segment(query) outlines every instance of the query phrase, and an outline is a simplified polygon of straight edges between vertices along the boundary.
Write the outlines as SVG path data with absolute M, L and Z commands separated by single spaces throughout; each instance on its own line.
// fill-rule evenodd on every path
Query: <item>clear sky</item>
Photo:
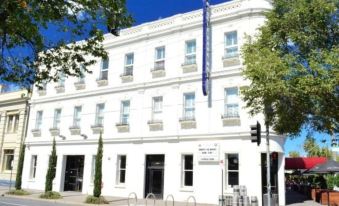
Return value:
M 181 13 L 183 13 L 199 9 L 201 9 L 203 4 L 203 0 L 127 0 L 127 7 L 129 11 L 132 15 L 135 21 L 134 25 L 156 20 L 160 18 L 164 18 Z M 304 129 L 302 133 L 299 137 L 292 139 L 289 138 L 286 142 L 285 147 L 285 151 L 286 157 L 290 151 L 299 151 L 303 155 L 304 153 L 302 147 L 304 141 L 307 133 Z M 313 133 L 320 145 L 324 146 L 326 145 L 330 146 L 330 137 L 327 135 L 317 133 Z M 210 0 L 211 5 L 217 4 L 229 1 L 230 0 Z M 327 141 L 324 143 L 320 142 L 325 139 Z

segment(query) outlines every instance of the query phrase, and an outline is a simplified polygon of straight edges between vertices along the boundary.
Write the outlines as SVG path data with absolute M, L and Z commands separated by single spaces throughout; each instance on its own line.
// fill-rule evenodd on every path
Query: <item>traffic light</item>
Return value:
M 250 141 L 254 142 L 257 142 L 258 147 L 259 146 L 261 142 L 261 126 L 259 122 L 257 120 L 257 124 L 256 125 L 252 125 L 250 126 L 251 130 L 251 138 L 252 140 Z

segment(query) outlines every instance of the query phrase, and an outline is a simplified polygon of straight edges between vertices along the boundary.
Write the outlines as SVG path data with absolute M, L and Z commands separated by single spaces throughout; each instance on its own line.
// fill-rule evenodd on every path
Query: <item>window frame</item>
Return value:
M 134 53 L 133 52 L 125 54 L 124 70 L 124 75 L 129 75 L 133 76 L 134 60 Z M 128 62 L 130 56 L 132 62 L 129 65 Z
M 58 129 L 60 129 L 61 116 L 62 110 L 61 108 L 58 108 L 54 110 L 53 126 L 53 128 Z
M 105 103 L 98 103 L 96 106 L 95 122 L 95 125 L 98 126 L 103 126 L 104 122 L 104 117 Z M 102 105 L 102 109 L 101 107 Z
M 240 99 L 239 88 L 237 87 L 228 87 L 224 89 L 224 117 L 229 118 L 238 118 L 240 117 L 239 113 L 240 113 L 239 105 L 240 103 Z M 229 91 L 235 89 L 236 91 L 237 98 L 237 102 L 235 103 L 229 103 L 228 96 Z M 229 109 L 232 108 L 234 109 Z
M 195 92 L 188 92 L 183 94 L 183 119 L 186 120 L 195 120 Z M 191 94 L 193 97 L 193 103 L 192 107 L 188 106 L 187 104 L 187 100 L 188 98 L 186 97 L 190 96 Z M 192 115 L 190 116 L 186 115 L 189 114 L 189 113 L 191 109 Z
M 81 120 L 81 118 L 82 106 L 76 106 L 74 107 L 73 120 L 73 127 L 80 128 Z
M 109 57 L 106 58 L 108 59 L 102 59 L 101 64 L 99 78 L 101 80 L 108 80 L 108 76 L 109 64 Z M 107 65 L 107 67 L 104 66 Z
M 155 50 L 154 66 L 154 70 L 161 70 L 165 68 L 165 64 L 166 52 L 166 47 L 164 46 L 158 46 L 160 47 L 156 47 Z M 163 51 L 163 55 L 159 58 L 158 59 L 158 54 L 162 51 Z
M 3 158 L 2 167 L 2 171 L 11 171 L 13 168 L 14 160 L 14 156 L 15 150 L 13 149 L 4 149 L 3 152 Z M 8 151 L 11 151 L 11 153 L 8 153 Z M 9 165 L 10 168 L 6 167 Z M 10 160 L 10 162 L 7 161 Z M 10 157 L 12 158 L 9 158 Z
M 230 185 L 229 182 L 229 174 L 230 172 L 235 173 L 237 173 L 237 181 L 239 186 L 240 168 L 240 162 L 239 153 L 235 153 L 234 151 L 234 153 L 230 152 L 231 153 L 225 153 L 224 157 L 225 159 L 225 184 L 226 188 L 233 188 L 234 185 Z M 229 156 L 232 155 L 237 155 L 237 161 L 238 159 L 237 166 L 238 166 L 237 170 L 230 170 L 228 169 L 229 161 Z
M 181 187 L 184 188 L 192 188 L 194 185 L 194 155 L 191 153 L 185 153 L 181 155 Z M 187 156 L 191 156 L 192 158 L 192 169 L 187 169 L 185 168 L 186 164 L 184 163 L 186 163 L 186 159 L 184 158 Z M 185 176 L 187 172 L 191 172 L 192 178 L 191 176 L 192 180 L 192 185 L 186 185 L 185 182 L 185 177 L 187 176 Z
M 130 113 L 130 100 L 125 100 L 121 101 L 120 119 L 120 123 L 124 125 L 129 125 Z M 127 104 L 125 106 L 125 103 L 128 103 L 128 110 L 126 110 L 124 109 Z M 127 113 L 124 112 L 127 111 Z
M 6 133 L 17 133 L 19 125 L 19 121 L 20 117 L 19 113 L 12 113 L 8 115 L 7 118 Z
M 162 116 L 160 119 L 159 117 L 157 118 L 156 116 L 161 116 L 163 112 L 163 96 L 154 96 L 156 97 L 152 97 L 152 112 L 151 116 L 153 121 L 156 120 L 162 120 Z M 160 109 L 157 109 L 156 106 L 156 101 L 159 100 L 160 104 Z
M 118 154 L 117 157 L 117 164 L 116 169 L 117 167 L 116 178 L 116 185 L 124 185 L 126 184 L 126 180 L 127 164 L 127 155 L 125 154 Z M 125 168 L 121 168 L 122 164 L 121 158 L 124 157 L 126 158 L 124 158 L 125 162 Z M 124 178 L 124 182 L 119 181 L 121 180 L 121 176 L 122 174 L 124 175 L 123 180 Z M 124 171 L 124 173 L 121 172 Z
M 96 159 L 96 155 L 92 155 L 91 167 L 91 171 L 90 182 L 92 184 L 94 183 L 95 175 L 95 171 Z
M 38 156 L 36 155 L 31 155 L 30 168 L 29 180 L 30 179 L 35 179 L 36 177 L 37 166 Z
M 196 43 L 196 39 L 193 39 L 185 41 L 185 58 L 184 63 L 185 65 L 189 65 L 196 64 L 196 48 L 197 50 Z M 194 52 L 190 53 L 188 53 L 188 49 L 189 43 L 191 43 L 194 42 Z M 191 60 L 187 60 L 191 57 L 194 56 L 193 61 Z
M 224 58 L 231 58 L 239 56 L 239 47 L 238 38 L 238 34 L 237 30 L 232 31 L 226 32 L 224 34 Z M 227 42 L 228 36 L 228 35 L 232 35 L 235 34 L 235 39 L 232 39 L 231 45 L 230 43 L 229 46 Z M 233 52 L 227 51 L 231 49 L 235 49 Z
M 37 130 L 41 130 L 42 122 L 43 114 L 43 110 L 39 110 L 38 112 L 37 110 L 35 124 L 35 129 Z

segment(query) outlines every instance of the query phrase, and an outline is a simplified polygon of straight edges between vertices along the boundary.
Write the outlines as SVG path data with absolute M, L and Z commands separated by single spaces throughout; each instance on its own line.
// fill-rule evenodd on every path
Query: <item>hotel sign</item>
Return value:
M 213 144 L 199 144 L 198 147 L 198 161 L 201 162 L 219 162 L 219 144 L 215 143 Z

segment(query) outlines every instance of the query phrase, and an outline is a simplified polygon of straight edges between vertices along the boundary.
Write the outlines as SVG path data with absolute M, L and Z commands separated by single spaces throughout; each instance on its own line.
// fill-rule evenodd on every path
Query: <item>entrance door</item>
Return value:
M 149 193 L 153 193 L 156 197 L 157 198 L 162 199 L 163 197 L 164 177 L 164 160 L 165 156 L 163 155 L 146 155 L 146 168 L 145 189 L 145 198 Z
M 64 191 L 82 191 L 83 175 L 84 161 L 84 157 L 83 155 L 79 155 L 77 156 L 67 156 L 66 161 L 65 177 L 64 186 Z

